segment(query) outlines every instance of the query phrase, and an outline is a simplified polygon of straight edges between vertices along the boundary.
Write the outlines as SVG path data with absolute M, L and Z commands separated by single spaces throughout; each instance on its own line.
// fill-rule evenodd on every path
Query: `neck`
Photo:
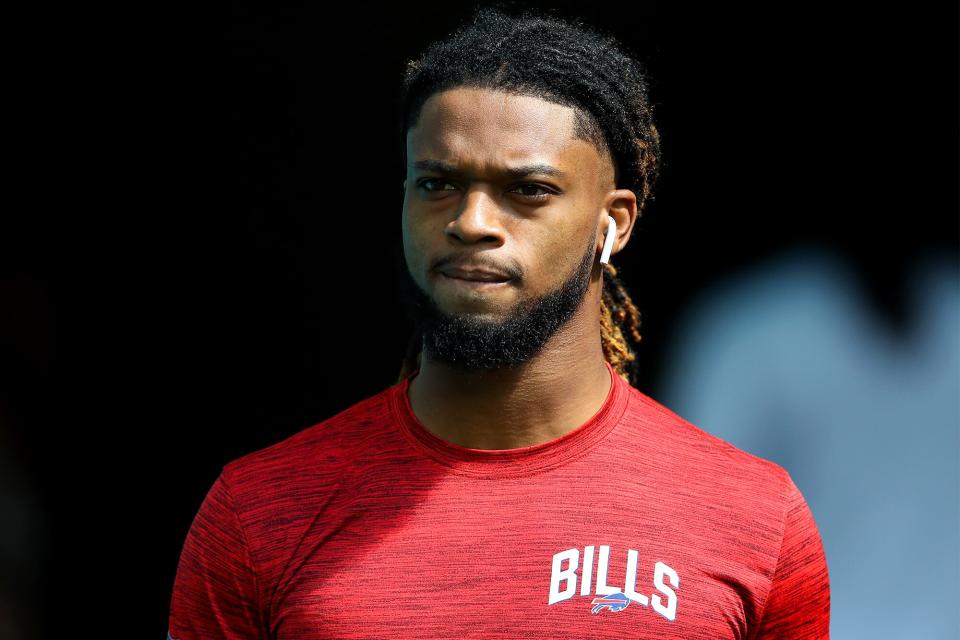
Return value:
M 518 367 L 477 371 L 464 371 L 431 359 L 428 353 L 422 353 L 419 373 L 410 381 L 409 394 L 411 406 L 419 421 L 434 434 L 457 445 L 479 449 L 507 449 L 531 446 L 555 439 L 582 425 L 600 409 L 609 392 L 611 382 L 601 347 L 599 300 L 589 294 L 578 312 L 554 334 L 538 354 Z

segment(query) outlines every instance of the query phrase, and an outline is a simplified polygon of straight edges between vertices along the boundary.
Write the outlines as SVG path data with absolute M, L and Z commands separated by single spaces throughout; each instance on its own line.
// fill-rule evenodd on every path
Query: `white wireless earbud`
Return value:
M 608 229 L 606 234 L 603 248 L 599 262 L 602 264 L 608 264 L 614 241 L 616 237 L 617 227 L 615 220 L 612 217 L 608 216 Z

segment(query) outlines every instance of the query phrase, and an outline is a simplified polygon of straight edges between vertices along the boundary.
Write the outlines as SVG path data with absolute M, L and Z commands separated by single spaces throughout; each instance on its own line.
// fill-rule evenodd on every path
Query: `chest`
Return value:
M 370 495 L 356 501 L 333 522 L 319 519 L 299 536 L 275 589 L 270 625 L 277 638 L 516 638 L 520 637 L 743 638 L 746 634 L 751 586 L 746 565 L 739 576 L 735 556 L 725 552 L 723 539 L 692 527 L 666 509 L 635 495 L 625 498 L 600 489 L 589 499 L 566 492 L 528 492 L 489 488 L 485 490 L 440 491 L 419 495 L 416 500 L 398 501 Z

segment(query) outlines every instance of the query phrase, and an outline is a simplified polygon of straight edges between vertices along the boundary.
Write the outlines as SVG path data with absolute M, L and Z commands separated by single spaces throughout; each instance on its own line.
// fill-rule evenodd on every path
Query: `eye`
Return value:
M 418 181 L 417 186 L 423 188 L 429 192 L 447 190 L 445 189 L 436 189 L 426 186 L 431 183 L 436 183 L 450 185 L 452 184 L 442 179 L 436 178 L 428 178 Z
M 539 201 L 548 200 L 552 195 L 557 195 L 556 192 L 542 185 L 535 183 L 523 183 L 512 189 L 512 192 L 526 191 L 526 193 L 519 193 L 522 197 L 530 200 Z M 425 178 L 417 181 L 417 187 L 431 193 L 445 191 L 456 190 L 456 186 L 446 180 L 439 178 Z M 438 186 L 446 185 L 452 188 L 438 188 Z M 531 194 L 530 190 L 537 191 Z
M 525 197 L 534 199 L 535 200 L 544 200 L 555 194 L 554 192 L 541 185 L 533 183 L 525 183 L 516 188 L 519 189 L 536 189 L 541 191 L 541 193 L 532 193 L 520 194 Z

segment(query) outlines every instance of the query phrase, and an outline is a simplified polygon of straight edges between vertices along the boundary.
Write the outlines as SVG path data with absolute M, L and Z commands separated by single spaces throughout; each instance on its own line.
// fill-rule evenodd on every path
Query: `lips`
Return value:
M 452 267 L 448 266 L 438 270 L 448 277 L 469 281 L 484 282 L 503 282 L 513 279 L 507 274 L 499 271 L 476 268 Z

